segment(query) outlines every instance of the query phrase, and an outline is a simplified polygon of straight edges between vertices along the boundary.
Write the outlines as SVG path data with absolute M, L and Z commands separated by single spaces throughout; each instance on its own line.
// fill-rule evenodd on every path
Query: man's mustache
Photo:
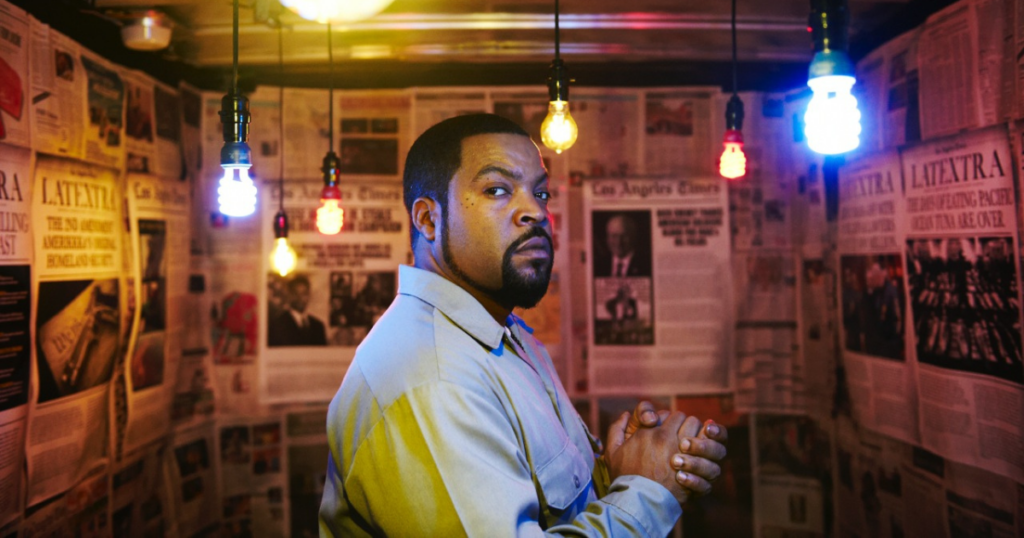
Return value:
M 549 254 L 553 254 L 553 239 L 546 229 L 536 226 L 531 228 L 521 236 L 511 243 L 506 252 L 514 252 L 520 248 L 523 244 L 533 238 L 541 237 L 547 240 L 547 249 Z

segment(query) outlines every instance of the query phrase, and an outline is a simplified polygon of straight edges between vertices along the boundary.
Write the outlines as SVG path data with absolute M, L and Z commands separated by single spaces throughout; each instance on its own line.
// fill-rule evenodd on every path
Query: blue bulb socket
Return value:
M 853 64 L 846 53 L 838 50 L 828 50 L 815 53 L 808 70 L 808 80 L 828 76 L 846 76 L 855 77 L 855 68 Z

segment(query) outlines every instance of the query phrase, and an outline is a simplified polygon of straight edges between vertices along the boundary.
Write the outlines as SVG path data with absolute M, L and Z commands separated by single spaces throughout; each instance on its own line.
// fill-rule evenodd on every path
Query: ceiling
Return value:
M 554 52 L 553 0 L 397 0 L 382 13 L 368 20 L 334 28 L 335 83 L 340 87 L 394 87 L 477 84 L 543 84 Z M 731 85 L 730 1 L 724 0 L 561 0 L 561 53 L 578 85 Z M 230 0 L 11 0 L 35 16 L 124 65 L 143 69 L 162 79 L 182 78 L 204 87 L 222 86 L 230 70 L 232 55 L 232 9 Z M 294 86 L 326 86 L 329 69 L 326 26 L 304 20 L 281 7 L 277 0 L 241 0 L 239 54 L 244 83 L 276 83 L 280 80 L 277 24 L 282 26 L 286 84 Z M 788 89 L 802 84 L 811 52 L 807 23 L 809 0 L 736 0 L 740 89 Z M 849 0 L 851 19 L 851 51 L 855 57 L 920 23 L 927 15 L 949 4 L 951 0 Z M 153 8 L 164 12 L 174 24 L 172 47 L 160 53 L 139 53 L 121 48 L 116 27 L 128 15 Z

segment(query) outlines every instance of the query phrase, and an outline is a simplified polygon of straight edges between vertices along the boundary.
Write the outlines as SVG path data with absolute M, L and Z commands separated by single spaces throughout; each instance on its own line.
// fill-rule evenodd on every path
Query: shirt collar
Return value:
M 495 321 L 482 305 L 467 291 L 445 278 L 432 272 L 405 265 L 399 265 L 399 294 L 413 296 L 435 307 L 471 336 L 492 350 L 500 347 L 504 332 L 504 327 Z

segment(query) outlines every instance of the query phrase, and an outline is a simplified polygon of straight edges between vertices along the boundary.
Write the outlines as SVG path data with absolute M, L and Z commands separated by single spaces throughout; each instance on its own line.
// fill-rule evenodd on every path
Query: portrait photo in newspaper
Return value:
M 991 375 L 1008 381 L 1021 382 L 1022 376 L 1020 309 L 1018 301 L 1017 269 L 1011 237 L 958 237 L 907 240 L 907 269 L 917 357 L 920 362 L 950 369 Z
M 849 351 L 900 361 L 905 361 L 905 346 L 904 325 L 906 318 L 904 303 L 903 265 L 901 255 L 875 255 L 841 256 L 842 321 L 845 333 L 844 348 Z
M 113 372 L 115 355 L 119 347 L 119 289 L 117 279 L 40 282 L 36 330 L 39 379 L 39 403 L 67 396 L 101 385 L 109 381 Z
M 592 211 L 592 249 L 593 255 L 595 343 L 602 345 L 654 345 L 652 277 L 651 212 L 643 210 L 623 211 Z
M 396 273 L 392 271 L 331 271 L 330 308 L 328 321 L 330 334 L 328 344 L 334 346 L 357 346 L 391 303 L 396 293 Z
M 313 293 L 310 276 L 304 273 L 296 273 L 286 278 L 271 272 L 268 276 L 268 308 L 267 329 L 268 347 L 313 346 L 327 346 L 326 327 L 321 318 L 311 313 L 309 309 L 311 298 L 326 296 L 321 292 Z

